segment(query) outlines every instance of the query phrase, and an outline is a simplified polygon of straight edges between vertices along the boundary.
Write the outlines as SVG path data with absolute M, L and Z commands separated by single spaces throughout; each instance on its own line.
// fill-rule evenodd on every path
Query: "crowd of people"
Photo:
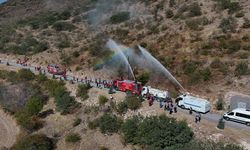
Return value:
M 61 76 L 59 75 L 60 80 L 69 80 L 72 84 L 76 83 L 80 83 L 88 85 L 92 87 L 103 88 L 113 89 L 113 81 L 111 80 L 106 80 L 89 78 L 86 75 L 85 78 L 81 78 L 73 76 Z M 154 103 L 154 101 L 159 100 L 159 102 L 160 108 L 164 108 L 164 110 L 169 112 L 169 114 L 176 113 L 177 113 L 177 107 L 175 103 L 173 103 L 172 99 L 168 97 L 169 98 L 163 99 L 159 99 L 148 93 L 146 96 L 149 106 L 152 106 Z M 39 71 L 41 73 L 45 74 L 47 73 L 46 69 L 42 69 L 41 66 L 36 66 L 34 67 L 35 71 Z M 16 64 L 19 64 L 23 66 L 28 66 L 27 63 L 28 59 L 26 59 L 23 61 L 22 62 L 19 58 L 17 62 L 16 60 Z M 198 112 L 195 116 L 195 123 L 197 123 L 201 121 L 201 114 L 199 113 Z M 189 113 L 191 116 L 193 111 L 191 107 L 189 110 Z M 54 74 L 53 76 L 55 78 L 56 78 Z M 0 59 L 0 63 L 2 62 Z M 9 64 L 8 61 L 7 64 Z M 111 91 L 110 93 L 112 93 Z

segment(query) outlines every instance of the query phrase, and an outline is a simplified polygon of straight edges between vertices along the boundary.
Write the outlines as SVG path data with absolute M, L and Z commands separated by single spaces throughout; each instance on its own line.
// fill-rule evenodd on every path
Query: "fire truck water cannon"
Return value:
M 128 80 L 120 80 L 116 79 L 118 80 L 114 80 L 113 84 L 115 88 L 116 89 L 120 91 L 126 92 L 130 91 L 133 94 L 140 95 L 141 93 L 142 88 L 142 84 L 140 82 Z

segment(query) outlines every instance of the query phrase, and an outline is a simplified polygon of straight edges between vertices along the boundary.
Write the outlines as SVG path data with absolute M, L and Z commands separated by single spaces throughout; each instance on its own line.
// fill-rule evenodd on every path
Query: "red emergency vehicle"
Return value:
M 142 86 L 140 82 L 133 81 L 129 80 L 114 80 L 113 84 L 116 89 L 120 91 L 126 92 L 129 91 L 133 93 L 131 94 L 135 94 L 140 95 L 142 88 Z
M 59 75 L 66 76 L 66 71 L 65 67 L 61 66 L 62 65 L 53 64 L 49 64 L 47 67 L 48 72 L 54 75 Z

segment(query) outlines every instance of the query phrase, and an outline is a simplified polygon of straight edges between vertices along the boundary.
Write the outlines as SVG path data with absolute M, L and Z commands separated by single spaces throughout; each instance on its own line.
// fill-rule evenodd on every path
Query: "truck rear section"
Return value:
M 142 86 L 140 82 L 133 81 L 129 80 L 114 80 L 114 86 L 116 89 L 117 90 L 125 92 L 131 92 L 133 94 L 140 95 L 142 88 Z

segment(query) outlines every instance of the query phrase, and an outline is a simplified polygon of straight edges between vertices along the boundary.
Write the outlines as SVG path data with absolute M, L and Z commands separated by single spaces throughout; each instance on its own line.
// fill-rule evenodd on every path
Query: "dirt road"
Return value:
M 5 147 L 9 148 L 10 147 L 14 144 L 16 140 L 16 136 L 19 134 L 20 130 L 15 121 L 11 116 L 7 114 L 1 109 L 0 110 L 0 148 Z

